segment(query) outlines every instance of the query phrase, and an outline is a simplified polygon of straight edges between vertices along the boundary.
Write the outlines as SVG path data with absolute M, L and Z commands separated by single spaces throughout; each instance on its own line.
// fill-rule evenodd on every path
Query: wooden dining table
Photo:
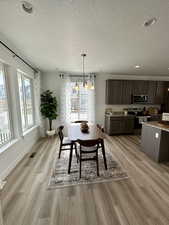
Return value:
M 74 143 L 76 143 L 78 139 L 83 140 L 100 139 L 101 148 L 103 156 L 105 168 L 107 171 L 107 165 L 105 149 L 104 143 L 105 135 L 95 124 L 89 124 L 89 131 L 88 133 L 84 133 L 81 131 L 80 124 L 72 123 L 68 128 L 68 137 L 71 142 L 71 148 L 69 156 L 69 159 L 68 172 L 70 175 L 71 169 L 72 157 L 73 151 L 73 147 Z

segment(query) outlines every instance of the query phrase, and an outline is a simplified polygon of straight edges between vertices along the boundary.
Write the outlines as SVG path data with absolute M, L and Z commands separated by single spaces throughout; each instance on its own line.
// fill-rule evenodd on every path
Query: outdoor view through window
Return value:
M 5 78 L 3 67 L 4 66 L 0 65 L 0 146 L 1 146 L 6 143 L 10 141 L 11 137 L 10 122 L 9 118 L 8 103 L 7 94 Z

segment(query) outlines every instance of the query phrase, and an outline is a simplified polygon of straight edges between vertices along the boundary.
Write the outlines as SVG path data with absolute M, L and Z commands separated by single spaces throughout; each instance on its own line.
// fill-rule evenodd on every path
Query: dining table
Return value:
M 105 168 L 107 171 L 107 163 L 105 149 L 104 142 L 105 136 L 104 132 L 100 131 L 102 130 L 98 128 L 96 124 L 88 124 L 89 128 L 88 132 L 86 133 L 82 132 L 81 129 L 81 124 L 80 124 L 73 123 L 68 126 L 68 137 L 71 142 L 71 147 L 69 156 L 68 173 L 69 175 L 71 171 L 72 156 L 73 152 L 73 147 L 75 143 L 77 143 L 78 140 L 85 140 L 100 139 L 100 143 L 103 157 Z

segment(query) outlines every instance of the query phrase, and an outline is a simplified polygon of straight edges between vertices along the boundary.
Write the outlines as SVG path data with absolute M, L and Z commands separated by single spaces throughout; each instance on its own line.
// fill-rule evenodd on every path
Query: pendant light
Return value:
M 82 65 L 83 79 L 83 87 L 88 88 L 87 84 L 85 80 L 85 74 L 84 65 L 85 67 L 84 62 L 86 56 L 88 56 L 84 53 L 81 54 L 82 60 Z

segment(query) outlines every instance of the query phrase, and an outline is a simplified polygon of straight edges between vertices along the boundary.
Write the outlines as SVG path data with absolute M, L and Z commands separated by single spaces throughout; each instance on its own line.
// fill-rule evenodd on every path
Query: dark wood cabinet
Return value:
M 155 81 L 135 80 L 107 80 L 106 83 L 106 104 L 111 104 L 109 105 L 116 104 L 132 104 L 132 96 L 135 95 L 148 95 L 148 103 L 146 104 L 165 104 L 166 108 L 169 113 L 169 92 L 168 90 L 169 86 L 169 82 L 163 81 Z
M 165 105 L 164 110 L 165 112 L 169 112 L 169 82 L 165 82 L 164 89 L 164 107 Z
M 123 82 L 119 80 L 107 80 L 106 83 L 106 104 L 122 104 L 122 89 L 123 91 L 122 84 Z
M 139 80 L 135 80 L 133 81 L 132 82 L 133 86 L 132 90 L 132 94 L 135 95 L 148 95 L 148 88 L 149 84 L 148 81 Z
M 110 135 L 117 134 L 129 134 L 134 133 L 134 116 L 105 116 L 105 132 Z
M 156 84 L 156 93 L 154 103 L 157 104 L 164 104 L 164 100 L 165 86 L 165 82 L 163 81 L 157 81 Z
M 122 95 L 121 100 L 122 104 L 132 104 L 132 81 L 128 80 L 123 80 L 122 83 Z
M 156 99 L 156 94 L 157 86 L 157 82 L 155 81 L 147 81 L 148 91 L 147 89 L 148 101 L 149 104 L 154 104 Z

